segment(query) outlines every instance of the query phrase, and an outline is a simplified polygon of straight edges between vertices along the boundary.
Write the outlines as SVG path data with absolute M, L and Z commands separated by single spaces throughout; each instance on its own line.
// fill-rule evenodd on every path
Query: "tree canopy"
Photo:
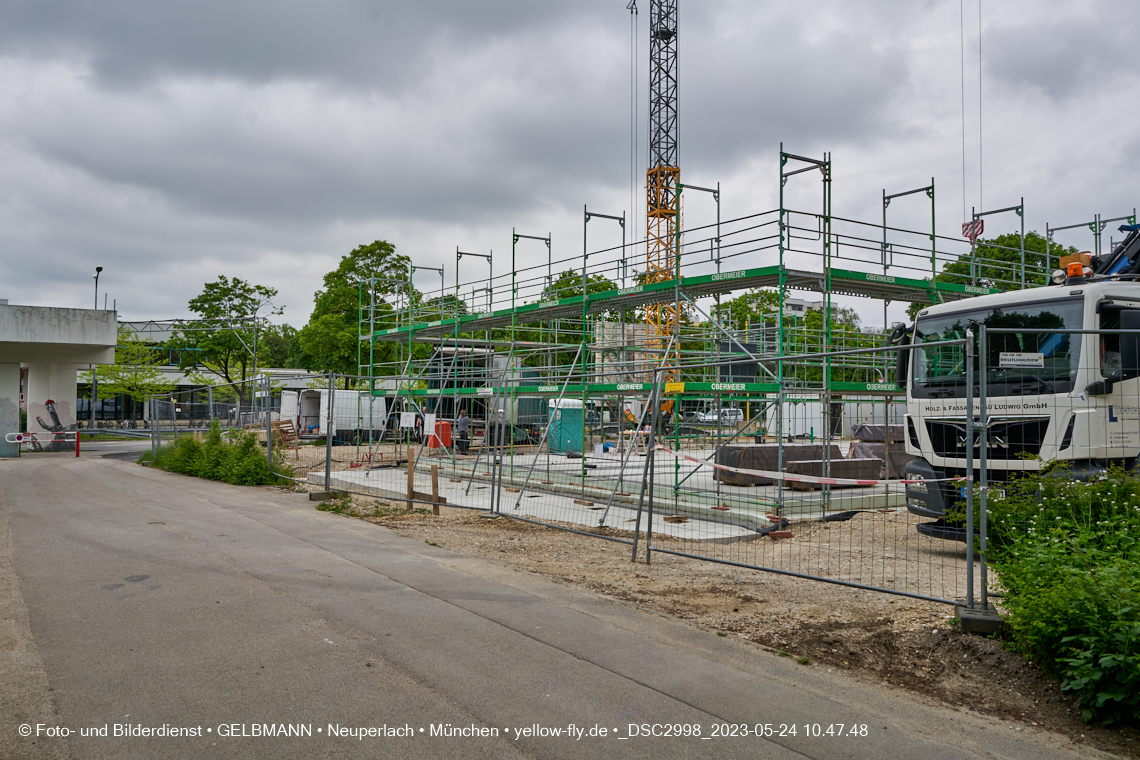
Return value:
M 199 316 L 200 320 L 181 326 L 167 346 L 181 350 L 180 368 L 184 371 L 195 369 L 213 375 L 226 383 L 245 383 L 250 380 L 255 365 L 254 352 L 260 330 L 258 323 L 261 318 L 280 314 L 282 309 L 272 304 L 277 293 L 275 289 L 220 275 L 215 282 L 205 284 L 202 293 L 189 301 L 189 310 Z
M 975 251 L 977 262 L 977 284 L 993 288 L 1020 289 L 1021 247 L 1021 233 L 1009 233 L 990 239 L 979 239 Z M 1026 286 L 1031 287 L 1045 285 L 1048 281 L 1048 271 L 1045 260 L 1046 239 L 1033 230 L 1025 235 L 1025 254 Z M 957 261 L 948 263 L 934 279 L 938 281 L 971 285 L 971 254 L 963 254 Z M 1052 244 L 1050 248 L 1050 258 L 1077 252 L 1075 248 Z
M 542 291 L 542 300 L 549 300 L 567 298 L 581 295 L 583 291 L 582 286 L 582 272 L 571 270 L 565 270 L 556 276 L 551 284 Z M 616 289 L 617 287 L 612 281 L 602 275 L 596 274 L 588 274 L 586 278 L 586 293 L 591 294 L 598 293 Z
M 337 268 L 323 276 L 324 288 L 314 293 L 314 307 L 309 323 L 298 332 L 298 341 L 302 354 L 301 359 L 307 369 L 351 375 L 358 375 L 361 319 L 368 314 L 361 312 L 361 305 L 368 306 L 371 302 L 371 293 L 375 293 L 375 324 L 377 329 L 395 325 L 396 304 L 406 304 L 409 290 L 407 284 L 410 259 L 395 252 L 395 245 L 378 239 L 370 244 L 359 246 L 342 258 Z M 373 360 L 378 363 L 395 360 L 399 348 L 393 343 L 376 343 L 373 348 Z M 419 304 L 420 293 L 411 287 L 412 304 Z
M 429 321 L 444 319 L 450 319 L 456 316 L 463 316 L 470 313 L 466 301 L 451 294 L 429 299 L 423 302 L 417 312 L 417 318 Z
M 115 352 L 115 365 L 98 365 L 95 370 L 97 393 L 102 397 L 125 395 L 137 401 L 145 401 L 148 396 L 170 393 L 176 386 L 157 369 L 162 359 L 161 351 L 143 340 L 138 334 L 126 327 L 120 327 Z
M 1021 236 L 1018 231 L 987 239 L 979 238 L 975 248 L 977 285 L 1006 290 L 1021 289 Z M 1055 243 L 1049 245 L 1049 262 L 1045 261 L 1046 239 L 1034 230 L 1025 235 L 1025 287 L 1036 287 L 1048 284 L 1048 275 L 1052 268 L 1056 268 L 1056 258 L 1076 253 L 1077 249 L 1071 246 L 1066 247 Z M 934 277 L 934 281 L 967 285 L 974 284 L 971 274 L 971 253 L 966 253 L 944 266 L 943 271 Z M 913 303 L 907 313 L 912 319 L 923 306 Z
M 780 308 L 778 290 L 765 288 L 755 288 L 721 304 L 722 321 L 743 328 L 746 323 L 759 326 L 765 322 L 774 323 Z M 861 328 L 861 320 L 856 310 L 833 303 L 831 307 L 831 326 L 833 333 L 836 329 L 854 332 Z M 823 310 L 809 310 L 802 316 L 796 317 L 797 323 L 810 330 L 824 328 Z M 785 323 L 786 328 L 792 324 L 786 318 Z
M 298 330 L 287 324 L 268 324 L 259 335 L 258 347 L 259 361 L 259 366 L 278 368 L 303 368 L 299 362 Z

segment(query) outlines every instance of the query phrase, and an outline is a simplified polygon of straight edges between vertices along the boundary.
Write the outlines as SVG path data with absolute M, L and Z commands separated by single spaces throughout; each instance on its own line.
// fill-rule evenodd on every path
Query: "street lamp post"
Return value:
M 93 277 L 95 281 L 95 305 L 94 307 L 97 311 L 98 307 L 98 281 L 100 273 L 104 269 L 100 266 L 95 267 L 95 274 Z
M 95 406 L 97 399 L 97 386 L 96 367 L 91 364 L 91 397 L 89 407 L 89 428 L 94 428 L 95 412 Z M 98 279 L 103 268 L 98 265 L 95 269 L 94 281 L 95 279 L 95 304 L 94 308 L 98 310 Z M 78 429 L 78 420 L 76 425 Z

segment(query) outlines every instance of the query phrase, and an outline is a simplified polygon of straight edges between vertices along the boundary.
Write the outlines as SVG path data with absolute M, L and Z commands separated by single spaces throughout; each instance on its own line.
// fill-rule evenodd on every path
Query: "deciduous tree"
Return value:
M 1021 249 L 1021 233 L 1009 233 L 990 239 L 979 238 L 973 255 L 967 253 L 959 256 L 957 260 L 946 264 L 941 272 L 933 279 L 937 282 L 946 282 L 967 285 L 976 284 L 980 286 L 1010 290 L 1020 289 Z M 1049 272 L 1056 267 L 1059 257 L 1077 253 L 1077 249 L 1052 243 L 1049 247 L 1049 262 L 1045 260 L 1046 242 L 1044 237 L 1035 231 L 1025 234 L 1025 277 L 1026 287 L 1037 287 L 1047 284 Z M 923 306 L 919 304 L 913 304 L 908 310 L 908 314 L 912 319 Z M 976 264 L 971 277 L 971 260 L 976 257 Z
M 102 398 L 120 395 L 128 396 L 135 401 L 145 401 L 149 396 L 170 393 L 176 385 L 167 379 L 158 368 L 162 360 L 162 351 L 143 340 L 129 328 L 121 327 L 118 334 L 114 365 L 97 365 L 95 372 L 97 395 Z M 86 373 L 86 380 L 90 381 L 90 373 Z
M 394 244 L 378 240 L 370 244 L 359 246 L 341 259 L 337 268 L 323 277 L 324 288 L 314 293 L 314 307 L 309 323 L 298 332 L 298 343 L 303 353 L 307 369 L 351 375 L 358 374 L 361 320 L 367 313 L 362 313 L 361 306 L 370 306 L 373 291 L 376 297 L 374 323 L 377 330 L 394 325 L 397 303 L 408 298 L 409 290 L 407 283 L 410 261 L 407 256 L 396 254 Z M 373 361 L 379 363 L 393 361 L 398 353 L 398 347 L 393 343 L 379 342 L 373 346 Z M 413 287 L 410 291 L 413 304 L 418 304 L 420 295 Z
M 272 303 L 277 294 L 275 289 L 222 275 L 214 282 L 205 284 L 203 292 L 188 302 L 189 309 L 201 318 L 197 321 L 183 325 L 168 344 L 172 347 L 182 349 L 180 366 L 183 370 L 212 375 L 223 382 L 245 385 L 251 378 L 255 364 L 254 353 L 257 343 L 260 318 L 280 314 L 282 310 Z

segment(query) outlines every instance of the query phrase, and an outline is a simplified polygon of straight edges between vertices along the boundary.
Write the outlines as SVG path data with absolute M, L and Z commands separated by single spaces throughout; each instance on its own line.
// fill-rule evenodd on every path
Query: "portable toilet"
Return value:
M 550 400 L 549 408 L 550 418 L 550 430 L 548 436 L 549 451 L 553 453 L 582 452 L 583 428 L 583 404 L 581 400 L 568 399 Z

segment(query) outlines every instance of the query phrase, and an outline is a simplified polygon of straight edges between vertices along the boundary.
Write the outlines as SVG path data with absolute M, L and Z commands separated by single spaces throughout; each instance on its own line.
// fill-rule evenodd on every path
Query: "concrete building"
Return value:
M 7 435 L 20 432 L 20 406 L 27 410 L 26 432 L 44 432 L 75 429 L 77 401 L 77 372 L 93 364 L 114 364 L 117 338 L 117 318 L 114 310 L 95 310 L 9 305 L 6 299 L 0 299 L 0 457 L 18 457 L 19 445 L 5 441 Z M 23 372 L 25 393 L 21 400 L 21 371 Z
M 96 403 L 91 404 L 91 385 L 89 373 L 81 373 L 78 380 L 78 409 L 77 418 L 79 429 L 100 428 L 139 428 L 148 426 L 151 414 L 144 398 L 132 398 L 128 396 L 109 394 L 100 389 Z M 200 380 L 204 378 L 214 385 L 220 385 L 223 381 L 207 372 L 185 373 L 174 364 L 153 367 L 164 380 L 174 386 L 171 396 L 177 403 L 177 418 L 188 426 L 209 419 L 208 403 L 209 393 Z M 321 375 L 298 369 L 258 368 L 258 375 L 268 376 L 273 387 L 272 411 L 280 411 L 280 390 L 300 391 L 311 388 L 314 383 L 321 384 Z M 254 383 L 250 379 L 250 390 Z

